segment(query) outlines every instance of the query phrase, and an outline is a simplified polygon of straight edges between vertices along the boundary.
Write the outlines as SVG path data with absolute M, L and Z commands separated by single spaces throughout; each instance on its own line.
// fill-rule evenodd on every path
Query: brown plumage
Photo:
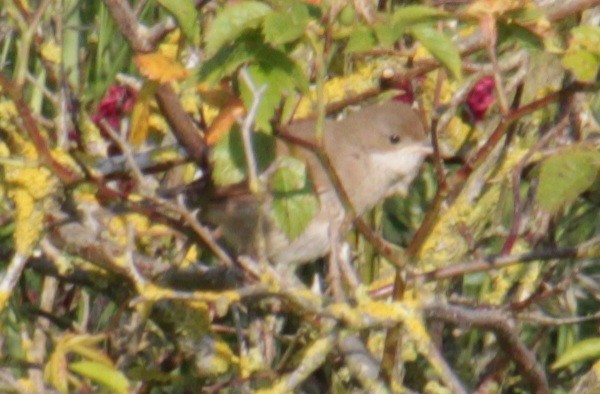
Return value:
M 324 149 L 349 198 L 356 213 L 360 215 L 392 193 L 405 193 L 417 173 L 424 158 L 430 150 L 427 136 L 416 113 L 408 105 L 398 102 L 388 102 L 383 104 L 373 104 L 351 113 L 340 121 L 326 120 L 324 132 Z M 262 207 L 267 255 L 275 264 L 295 264 L 311 261 L 326 254 L 329 249 L 330 226 L 340 226 L 344 216 L 344 209 L 336 194 L 328 175 L 314 153 L 304 148 L 293 148 L 294 154 L 305 160 L 320 203 L 320 209 L 303 233 L 297 239 L 289 240 L 270 216 L 268 206 Z M 242 254 L 255 254 L 259 205 L 254 197 L 249 195 L 239 195 L 213 205 L 207 209 L 207 219 L 220 226 L 226 239 Z M 314 143 L 315 121 L 300 121 L 289 126 L 287 133 L 295 138 Z

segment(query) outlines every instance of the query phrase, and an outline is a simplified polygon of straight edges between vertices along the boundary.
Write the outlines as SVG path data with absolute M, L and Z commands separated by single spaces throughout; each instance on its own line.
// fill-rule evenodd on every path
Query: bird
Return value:
M 370 104 L 348 114 L 341 120 L 325 119 L 322 147 L 347 196 L 355 214 L 361 215 L 392 194 L 406 194 L 427 155 L 432 151 L 428 136 L 417 113 L 407 104 L 397 101 Z M 315 215 L 296 238 L 290 239 L 277 223 L 271 212 L 272 196 L 260 199 L 248 193 L 221 198 L 209 204 L 204 211 L 206 220 L 219 228 L 223 237 L 238 255 L 258 256 L 259 248 L 259 234 L 262 230 L 265 243 L 264 250 L 269 260 L 276 265 L 294 266 L 313 261 L 326 255 L 330 250 L 332 229 L 340 226 L 347 214 L 328 172 L 314 151 L 305 146 L 316 145 L 316 120 L 304 120 L 288 124 L 285 133 L 289 140 L 302 141 L 304 146 L 289 147 L 289 143 L 278 141 L 277 152 L 294 155 L 304 161 L 320 206 Z

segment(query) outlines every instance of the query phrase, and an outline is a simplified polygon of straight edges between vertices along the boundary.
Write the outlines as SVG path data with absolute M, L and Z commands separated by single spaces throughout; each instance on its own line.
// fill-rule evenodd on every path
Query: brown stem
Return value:
M 201 165 L 206 164 L 207 147 L 204 141 L 192 120 L 183 108 L 180 99 L 169 84 L 161 84 L 156 91 L 156 98 L 162 112 L 170 126 L 177 140 L 184 148 L 191 158 Z M 155 35 L 150 34 L 148 30 L 139 23 L 127 0 L 104 0 L 121 33 L 136 53 L 146 53 L 153 52 Z
M 470 273 L 489 271 L 506 267 L 511 265 L 542 261 L 562 259 L 582 259 L 597 258 L 600 254 L 598 246 L 599 238 L 594 238 L 576 247 L 570 248 L 558 248 L 543 250 L 539 250 L 523 254 L 487 256 L 482 258 L 466 262 L 463 262 L 421 273 L 413 273 L 408 275 L 407 282 L 410 284 L 435 281 L 451 278 L 460 277 Z M 369 295 L 374 298 L 383 298 L 388 297 L 392 291 L 392 286 L 388 285 L 371 290 Z
M 44 164 L 48 166 L 59 179 L 66 185 L 70 185 L 79 181 L 81 177 L 70 169 L 64 166 L 54 159 L 41 132 L 38 128 L 31 111 L 23 99 L 22 89 L 4 75 L 4 73 L 0 72 L 0 85 L 2 89 L 12 100 L 21 119 L 23 126 L 29 137 L 35 146 L 37 151 L 40 155 Z
M 575 83 L 560 91 L 552 93 L 545 97 L 508 113 L 499 124 L 486 143 L 458 172 L 448 179 L 447 188 L 439 187 L 431 207 L 421 225 L 413 237 L 407 249 L 407 255 L 410 260 L 416 256 L 439 218 L 439 212 L 444 202 L 452 203 L 460 193 L 469 176 L 481 165 L 505 135 L 509 125 L 516 120 L 524 116 L 542 108 L 566 94 L 572 94 L 577 91 L 585 88 L 587 86 Z M 382 376 L 390 372 L 396 361 L 396 349 L 399 336 L 398 328 L 391 328 L 386 332 L 385 347 L 386 351 L 382 360 Z M 401 300 L 403 296 L 406 285 L 401 272 L 396 271 L 392 296 L 394 300 Z
M 451 305 L 433 305 L 425 308 L 425 316 L 435 320 L 439 320 L 456 325 L 475 327 L 493 331 L 500 347 L 513 362 L 517 365 L 520 372 L 530 384 L 534 393 L 541 394 L 549 393 L 549 388 L 545 372 L 537 362 L 533 353 L 525 345 L 520 339 L 511 316 L 500 310 L 473 310 Z
M 164 114 L 178 142 L 182 145 L 193 160 L 201 164 L 206 164 L 206 160 L 208 148 L 195 126 L 192 120 L 183 108 L 179 99 L 171 86 L 167 84 L 161 84 L 156 91 L 156 98 L 162 113 Z

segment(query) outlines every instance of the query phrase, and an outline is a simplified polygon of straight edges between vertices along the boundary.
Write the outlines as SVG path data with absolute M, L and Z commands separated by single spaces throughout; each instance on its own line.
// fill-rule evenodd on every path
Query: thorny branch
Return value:
M 189 115 L 184 110 L 180 100 L 170 84 L 164 83 L 157 88 L 156 97 L 158 104 L 178 142 L 185 148 L 189 156 L 201 165 L 205 165 L 207 160 L 207 147 L 204 141 Z M 126 0 L 104 0 L 120 31 L 136 53 L 147 53 L 153 51 L 157 42 L 152 40 L 160 39 L 161 34 L 148 34 L 148 30 L 139 23 Z M 163 29 L 173 28 L 175 26 L 167 26 Z
M 479 328 L 493 331 L 501 349 L 519 366 L 519 370 L 529 382 L 534 392 L 540 394 L 545 393 L 549 393 L 549 388 L 546 376 L 543 370 L 538 364 L 533 353 L 527 348 L 519 338 L 515 323 L 511 316 L 499 310 L 472 310 L 450 305 L 431 305 L 425 307 L 425 316 L 430 319 L 439 320 L 463 327 L 475 328 Z

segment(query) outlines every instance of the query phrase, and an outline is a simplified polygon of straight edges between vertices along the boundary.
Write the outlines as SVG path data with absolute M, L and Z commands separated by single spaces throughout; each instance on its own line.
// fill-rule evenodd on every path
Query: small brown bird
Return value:
M 392 101 L 382 104 L 373 104 L 351 113 L 340 121 L 326 120 L 324 131 L 324 149 L 356 213 L 360 215 L 370 209 L 380 201 L 394 193 L 406 193 L 410 184 L 418 173 L 425 156 L 432 151 L 425 131 L 417 114 L 407 105 L 400 102 Z M 291 241 L 278 226 L 270 212 L 268 199 L 260 205 L 256 198 L 250 195 L 232 197 L 208 207 L 206 211 L 207 220 L 220 226 L 225 239 L 241 254 L 256 255 L 259 214 L 264 215 L 263 229 L 267 255 L 274 264 L 298 264 L 312 261 L 328 253 L 330 246 L 331 226 L 340 226 L 346 213 L 329 177 L 316 155 L 308 149 L 299 148 L 299 156 L 306 161 L 308 171 L 320 204 L 318 212 L 301 234 Z M 311 120 L 294 123 L 288 127 L 288 135 L 314 144 L 315 138 L 315 122 Z

